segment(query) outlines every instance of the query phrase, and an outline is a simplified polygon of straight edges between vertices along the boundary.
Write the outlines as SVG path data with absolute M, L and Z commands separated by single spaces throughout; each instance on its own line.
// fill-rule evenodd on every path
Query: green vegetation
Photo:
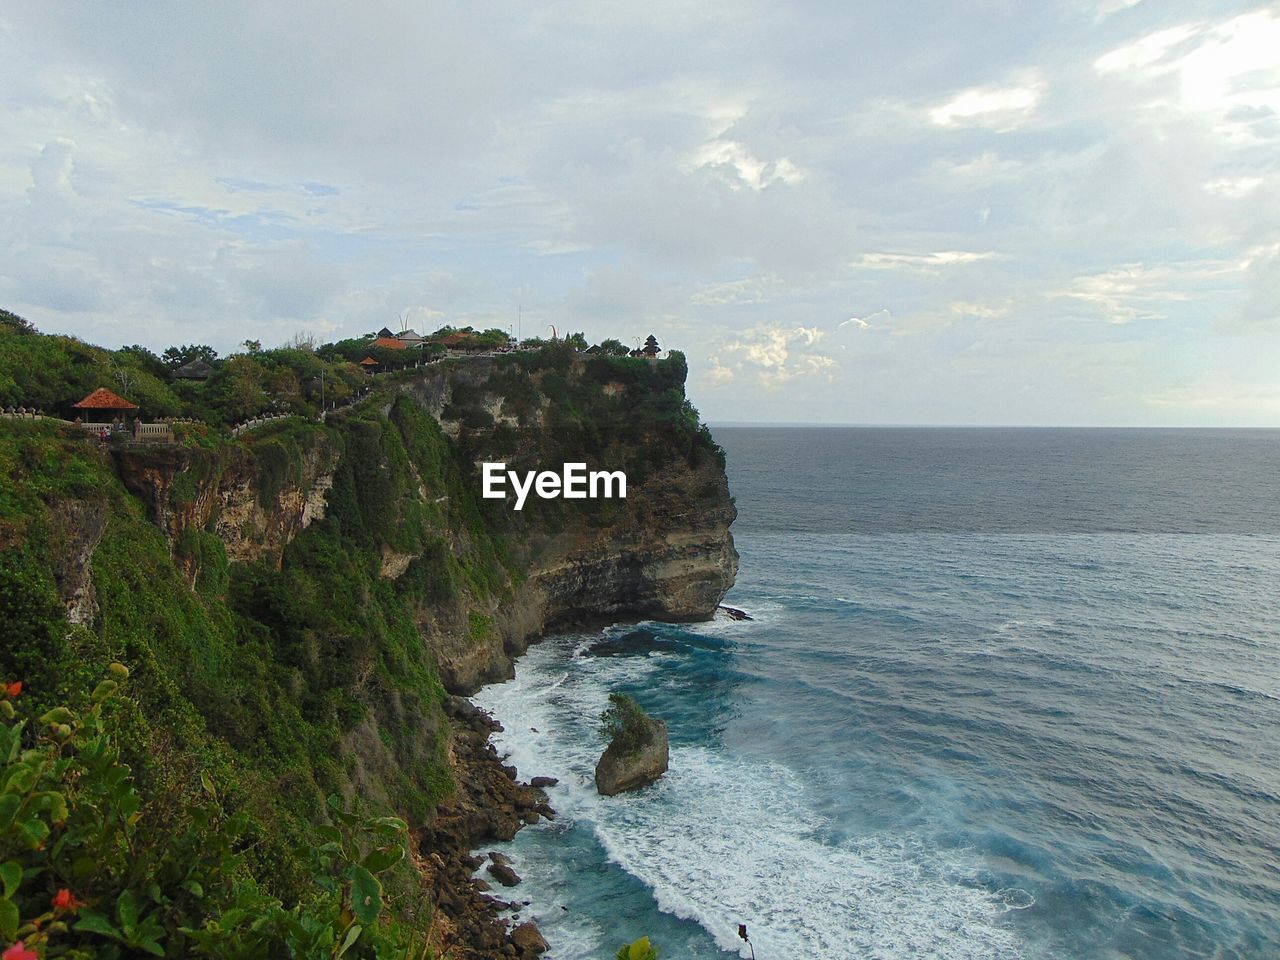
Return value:
M 0 704 L 0 950 L 20 938 L 40 956 L 429 957 L 417 874 L 400 855 L 404 831 L 385 817 L 422 824 L 451 789 L 443 688 L 427 635 L 446 628 L 463 643 L 493 643 L 531 560 L 573 522 L 604 526 L 628 516 L 625 501 L 536 501 L 520 514 L 478 496 L 477 460 L 498 454 L 519 470 L 581 460 L 626 471 L 632 486 L 673 464 L 710 465 L 720 454 L 683 395 L 686 367 L 678 352 L 661 361 L 582 353 L 564 341 L 483 361 L 454 361 L 371 379 L 347 359 L 356 344 L 247 349 L 224 360 L 197 343 L 154 354 L 139 345 L 111 351 L 37 332 L 19 317 L 0 311 L 0 405 L 38 405 L 56 413 L 100 385 L 143 405 L 143 414 L 198 417 L 175 427 L 176 445 L 108 450 L 58 420 L 0 420 L 0 690 L 11 691 Z M 443 424 L 412 396 L 428 375 L 445 380 Z M 233 439 L 225 425 L 268 411 L 293 413 Z M 371 388 L 369 399 L 318 421 L 319 405 Z M 323 516 L 300 530 L 296 512 L 304 498 L 318 502 L 324 477 Z M 196 359 L 215 367 L 204 381 L 174 378 L 173 371 Z M 371 815 L 358 820 L 333 798 L 361 797 Z M 632 715 L 615 703 L 624 737 Z M 127 688 L 115 665 L 130 664 Z
M 608 706 L 600 715 L 600 734 L 602 739 L 609 741 L 611 746 L 616 746 L 623 756 L 635 754 L 649 743 L 653 735 L 653 721 L 638 703 L 628 694 L 610 693 Z
M 130 671 L 113 662 L 82 707 L 56 706 L 35 716 L 17 682 L 0 688 L 0 941 L 28 954 L 102 960 L 149 955 L 159 957 L 414 957 L 429 956 L 422 904 L 386 903 L 382 879 L 407 858 L 408 827 L 403 819 L 359 816 L 344 810 L 335 796 L 326 805 L 334 823 L 317 828 L 315 841 L 296 852 L 306 871 L 288 906 L 259 887 L 244 851 L 250 835 L 247 813 L 228 814 L 214 779 L 202 772 L 198 793 L 160 808 L 146 804 L 114 732 L 134 706 L 120 692 Z
M 615 960 L 658 960 L 659 954 L 657 949 L 651 945 L 648 937 L 642 937 L 628 945 L 624 944 L 617 952 Z
M 0 621 L 0 682 L 24 682 L 32 709 L 85 701 L 103 665 L 118 659 L 134 666 L 131 696 L 102 718 L 143 799 L 137 842 L 171 850 L 185 828 L 174 813 L 200 801 L 200 774 L 222 785 L 218 799 L 228 817 L 239 817 L 240 871 L 261 895 L 295 908 L 312 869 L 304 852 L 327 821 L 325 795 L 358 793 L 383 810 L 421 823 L 451 786 L 444 754 L 443 689 L 415 623 L 415 605 L 502 591 L 507 583 L 492 540 L 484 529 L 474 530 L 474 550 L 443 547 L 478 521 L 438 425 L 405 402 L 390 420 L 371 413 L 334 428 L 287 420 L 248 444 L 191 447 L 193 481 L 172 487 L 169 499 L 183 505 L 199 484 L 216 481 L 218 472 L 251 464 L 271 490 L 297 483 L 303 457 L 343 451 L 326 520 L 305 530 L 286 547 L 279 563 L 228 564 L 221 538 L 195 526 L 184 527 L 172 547 L 114 475 L 109 458 L 69 429 L 47 421 L 0 421 Z M 98 608 L 92 625 L 68 629 L 56 584 L 62 556 L 75 552 L 86 523 L 73 509 L 98 515 L 104 530 L 90 562 Z M 417 553 L 417 581 L 437 584 L 416 597 L 413 588 L 378 575 L 384 542 Z M 350 767 L 350 741 L 364 725 L 378 730 L 382 755 L 364 757 L 363 773 Z M 403 865 L 384 879 L 399 897 L 416 887 L 414 875 Z M 448 504 L 427 504 L 419 486 L 453 491 Z

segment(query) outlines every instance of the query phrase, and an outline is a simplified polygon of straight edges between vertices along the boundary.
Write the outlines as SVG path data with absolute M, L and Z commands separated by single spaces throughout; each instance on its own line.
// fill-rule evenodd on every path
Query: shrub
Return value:
M 630 944 L 625 944 L 617 951 L 616 960 L 657 960 L 659 955 L 657 949 L 651 945 L 648 937 L 642 937 Z
M 201 772 L 202 794 L 157 830 L 146 820 L 130 768 L 120 760 L 114 705 L 129 670 L 114 662 L 81 711 L 58 706 L 41 714 L 28 731 L 28 718 L 19 718 L 23 685 L 17 680 L 0 685 L 0 944 L 15 953 L 109 960 L 134 956 L 280 957 L 311 958 L 430 957 L 427 942 L 388 911 L 380 876 L 406 859 L 408 831 L 405 821 L 389 817 L 364 819 L 342 809 L 336 797 L 330 797 L 327 811 L 333 822 L 316 828 L 321 842 L 298 852 L 310 870 L 310 881 L 290 908 L 261 892 L 244 867 L 246 815 L 225 813 L 212 778 Z
M 645 746 L 652 737 L 652 720 L 631 696 L 612 692 L 609 696 L 610 704 L 602 713 L 600 717 L 602 739 L 609 740 L 611 745 L 617 747 L 624 755 L 633 754 Z

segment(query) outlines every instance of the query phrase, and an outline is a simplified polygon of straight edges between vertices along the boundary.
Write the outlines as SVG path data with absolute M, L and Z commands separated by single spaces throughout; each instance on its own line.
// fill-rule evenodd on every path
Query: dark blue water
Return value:
M 1280 958 L 1280 436 L 1273 431 L 759 430 L 716 430 L 728 454 L 743 569 L 729 600 L 758 618 L 680 628 L 650 624 L 546 641 L 518 664 L 516 681 L 486 689 L 478 698 L 508 726 L 502 742 L 524 774 L 561 777 L 551 795 L 561 817 L 523 832 L 509 848 L 526 883 L 518 889 L 562 959 L 608 957 L 622 941 L 647 932 L 670 960 L 737 954 L 736 924 L 748 923 L 758 957 Z M 593 720 L 616 689 L 627 690 L 670 725 L 672 769 L 658 785 L 631 797 L 597 798 L 589 780 L 599 750 Z

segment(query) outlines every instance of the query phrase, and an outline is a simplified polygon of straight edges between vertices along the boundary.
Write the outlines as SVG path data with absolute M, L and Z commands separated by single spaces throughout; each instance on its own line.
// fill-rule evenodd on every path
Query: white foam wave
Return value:
M 941 861 L 918 837 L 876 835 L 834 845 L 825 839 L 827 825 L 806 801 L 806 786 L 791 769 L 779 763 L 730 756 L 708 745 L 673 747 L 670 772 L 655 786 L 639 794 L 602 799 L 595 792 L 592 774 L 601 746 L 593 730 L 610 688 L 624 683 L 644 686 L 660 668 L 651 657 L 575 658 L 566 673 L 567 643 L 552 641 L 532 651 L 517 667 L 517 680 L 484 689 L 476 700 L 496 715 L 508 729 L 498 738 L 523 776 L 549 775 L 561 778 L 551 797 L 562 821 L 588 825 L 610 860 L 649 887 L 660 910 L 698 923 L 730 954 L 744 947 L 735 934 L 738 922 L 748 923 L 759 955 L 792 958 L 839 956 L 970 958 L 1017 958 L 1020 944 L 1001 919 L 1018 899 L 984 890 L 966 877 L 962 866 Z M 538 914 L 560 957 L 594 957 L 620 936 L 573 912 L 560 916 Z M 573 886 L 563 864 L 528 864 L 524 873 L 539 885 Z

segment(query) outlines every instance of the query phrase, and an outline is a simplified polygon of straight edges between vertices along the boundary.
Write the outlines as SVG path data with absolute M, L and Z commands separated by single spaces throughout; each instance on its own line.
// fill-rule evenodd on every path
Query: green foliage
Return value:
M 606 356 L 619 357 L 625 357 L 629 355 L 630 349 L 618 339 L 604 339 L 599 345 L 601 353 Z
M 389 865 L 369 836 L 350 851 L 326 831 L 348 829 L 323 800 L 328 794 L 361 795 L 376 809 L 420 823 L 449 790 L 442 687 L 421 625 L 447 624 L 474 644 L 494 642 L 497 625 L 490 613 L 511 597 L 530 558 L 578 521 L 604 526 L 627 515 L 627 503 L 536 501 L 519 514 L 480 498 L 474 464 L 498 452 L 515 470 L 572 460 L 627 471 L 630 486 L 682 459 L 701 465 L 716 449 L 684 396 L 684 359 L 583 358 L 564 342 L 476 364 L 489 380 L 450 376 L 461 430 L 453 440 L 421 405 L 394 385 L 420 375 L 411 370 L 372 380 L 330 348 L 262 350 L 229 358 L 206 383 L 165 380 L 176 355 L 158 359 L 140 346 L 109 353 L 73 340 L 20 332 L 0 316 L 0 392 L 19 366 L 48 362 L 50 388 L 77 399 L 102 377 L 118 375 L 207 422 L 175 429 L 180 448 L 160 530 L 116 476 L 110 457 L 75 431 L 49 422 L 0 421 L 0 677 L 24 678 L 31 712 L 64 702 L 75 719 L 91 709 L 103 664 L 117 659 L 134 665 L 129 697 L 108 697 L 99 713 L 100 733 L 140 802 L 121 842 L 148 851 L 131 874 L 104 838 L 102 871 L 47 872 L 19 878 L 24 923 L 64 882 L 87 904 L 65 922 L 66 956 L 146 955 L 152 942 L 172 956 L 401 956 L 373 936 L 396 938 L 395 904 L 414 881 L 403 859 Z M 325 470 L 333 473 L 323 518 L 256 563 L 231 563 L 211 517 L 202 530 L 193 520 L 219 478 L 251 478 L 261 506 L 274 512 L 283 494 Z M 106 526 L 90 562 L 98 609 L 91 625 L 69 627 L 59 590 L 66 588 L 67 557 L 85 556 L 76 529 Z M 321 382 L 328 401 L 375 383 L 377 400 L 316 422 Z M 250 412 L 296 412 L 233 441 L 218 427 Z M 193 892 L 178 867 L 197 868 L 206 854 L 222 865 Z M 22 749 L 52 748 L 48 730 L 27 725 Z M 227 844 L 227 861 L 200 822 L 208 821 Z M 85 749 L 64 747 L 61 758 L 87 762 Z M 500 400 L 503 423 L 495 426 L 485 409 Z M 155 886 L 137 880 L 143 870 L 155 872 Z
M 600 715 L 600 735 L 624 755 L 635 754 L 651 741 L 653 734 L 653 721 L 634 699 L 627 694 L 611 693 L 609 697 L 610 704 Z
M 185 344 L 181 346 L 171 346 L 165 349 L 160 357 L 162 362 L 169 370 L 174 370 L 196 360 L 202 360 L 210 364 L 217 362 L 217 353 L 211 346 L 198 344 Z
M 20 334 L 31 334 L 37 332 L 33 324 L 22 317 L 8 310 L 0 309 L 0 328 L 8 332 Z
M 108 960 L 145 955 L 168 957 L 420 958 L 430 956 L 424 936 L 402 920 L 404 904 L 388 904 L 381 877 L 406 859 L 408 824 L 395 817 L 359 817 L 330 796 L 327 808 L 331 823 L 317 827 L 318 840 L 297 852 L 307 867 L 305 880 L 292 893 L 291 906 L 265 893 L 253 880 L 244 851 L 249 817 L 245 813 L 227 814 L 222 796 L 209 774 L 199 773 L 200 793 L 168 810 L 166 822 L 158 826 L 121 754 L 116 729 L 118 712 L 130 705 L 119 694 L 129 670 L 113 662 L 84 708 L 55 707 L 33 719 L 7 691 L 0 700 L 0 944 L 18 943 L 44 954 Z
M 648 936 L 640 938 L 629 945 L 625 944 L 617 950 L 616 960 L 658 960 L 658 950 L 650 942 Z
M 66 641 L 65 612 L 48 569 L 37 562 L 28 549 L 0 551 L 0 622 L 4 640 L 0 645 L 0 678 L 23 678 L 37 690 L 45 691 L 54 687 L 69 655 Z

